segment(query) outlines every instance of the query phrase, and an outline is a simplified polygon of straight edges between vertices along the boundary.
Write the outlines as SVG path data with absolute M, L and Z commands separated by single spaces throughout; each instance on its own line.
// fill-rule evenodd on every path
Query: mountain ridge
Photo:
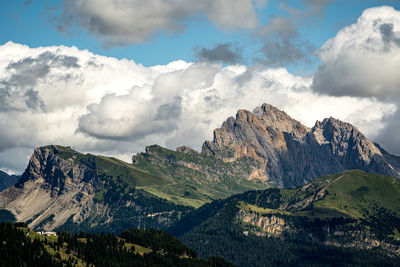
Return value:
M 235 117 L 229 117 L 214 133 L 214 141 L 205 141 L 200 153 L 188 147 L 179 147 L 174 151 L 155 145 L 146 147 L 146 152 L 134 155 L 130 164 L 114 158 L 81 153 L 70 148 L 54 145 L 36 148 L 24 173 L 16 184 L 0 193 L 0 209 L 10 210 L 17 219 L 29 223 L 30 227 L 42 227 L 49 230 L 61 227 L 74 230 L 82 229 L 90 231 L 121 229 L 125 227 L 140 227 L 144 225 L 164 229 L 192 210 L 212 201 L 229 197 L 249 190 L 264 189 L 272 187 L 291 188 L 303 185 L 323 175 L 333 174 L 356 168 L 399 178 L 400 158 L 388 153 L 365 137 L 356 127 L 333 118 L 327 118 L 321 122 L 317 121 L 314 127 L 308 128 L 273 106 L 264 104 L 253 111 L 239 110 Z
M 136 226 L 141 223 L 147 226 L 161 228 L 177 218 L 179 213 L 188 212 L 189 208 L 169 202 L 139 188 L 147 183 L 154 185 L 168 183 L 163 179 L 133 168 L 125 163 L 116 159 L 79 153 L 68 147 L 56 146 L 47 146 L 35 149 L 27 168 L 17 184 L 7 189 L 0 194 L 0 207 L 12 211 L 17 220 L 27 222 L 30 227 L 34 228 L 38 227 L 48 230 L 65 227 L 70 230 L 76 230 L 77 228 L 111 230 L 109 227 L 114 227 L 114 230 Z
M 7 173 L 0 170 L 0 192 L 9 187 L 13 185 L 19 181 L 20 176 L 16 175 L 8 175 Z

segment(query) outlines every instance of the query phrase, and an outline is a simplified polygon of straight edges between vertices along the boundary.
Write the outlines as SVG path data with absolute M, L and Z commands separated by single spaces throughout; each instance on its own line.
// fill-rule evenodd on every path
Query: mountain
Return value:
M 92 231 L 117 231 L 132 227 L 142 227 L 165 228 L 183 214 L 189 212 L 192 208 L 171 202 L 146 191 L 147 186 L 167 185 L 168 181 L 162 178 L 154 176 L 117 159 L 80 153 L 67 147 L 57 146 L 47 146 L 36 149 L 31 157 L 27 168 L 17 183 L 0 194 L 0 207 L 13 213 L 17 221 L 27 222 L 31 228 L 41 228 L 47 230 L 59 229 L 75 231 L 82 231 L 86 229 Z M 187 199 L 196 194 L 195 189 L 185 190 L 186 186 L 182 185 L 179 192 L 186 195 Z
M 262 184 L 258 182 L 241 181 L 237 182 L 233 178 L 239 179 L 234 172 L 241 174 L 246 165 L 236 163 L 225 163 L 220 160 L 212 160 L 211 156 L 204 155 L 201 163 L 204 168 L 210 169 L 214 168 L 220 172 L 227 170 L 227 166 L 232 167 L 231 172 L 232 176 L 225 175 L 218 181 L 212 181 L 202 178 L 198 180 L 183 171 L 178 179 L 163 173 L 170 171 L 176 173 L 181 172 L 179 168 L 166 168 L 153 162 L 150 169 L 160 168 L 162 172 L 152 174 L 144 168 L 140 168 L 134 164 L 129 164 L 114 158 L 80 153 L 68 147 L 51 145 L 35 149 L 30 159 L 28 166 L 18 182 L 13 186 L 0 193 L 0 217 L 9 218 L 15 215 L 15 220 L 26 222 L 32 228 L 41 228 L 46 230 L 93 231 L 117 231 L 132 227 L 151 227 L 161 229 L 165 229 L 182 216 L 205 203 L 211 202 L 212 199 L 230 196 L 234 193 L 256 188 Z M 191 151 L 187 147 L 184 152 L 170 153 L 168 163 L 185 160 L 190 163 Z M 165 155 L 169 151 L 157 146 L 147 147 L 147 153 L 153 156 L 160 150 Z M 5 211 L 11 211 L 11 215 Z
M 9 175 L 6 173 L 0 170 L 0 191 L 2 191 L 7 188 L 13 185 L 17 182 L 20 177 L 21 176 L 13 175 Z
M 129 229 L 116 236 L 112 234 L 93 234 L 89 233 L 71 234 L 65 232 L 53 233 L 49 235 L 34 232 L 23 224 L 0 223 L 0 250 L 1 266 L 124 266 L 228 266 L 234 266 L 221 258 L 213 257 L 206 259 L 199 259 L 194 251 L 186 247 L 176 238 L 158 230 Z
M 223 123 L 221 128 L 214 130 L 214 136 L 213 141 L 206 141 L 203 145 L 200 153 L 186 147 L 182 147 L 174 151 L 155 146 L 147 147 L 145 152 L 133 156 L 133 163 L 138 167 L 156 175 L 170 176 L 183 182 L 195 184 L 194 180 L 213 185 L 211 191 L 202 192 L 213 198 L 223 197 L 249 189 L 264 188 L 275 186 L 286 188 L 293 188 L 304 184 L 316 178 L 326 174 L 332 174 L 351 169 L 358 169 L 400 178 L 400 157 L 391 155 L 378 145 L 371 142 L 355 127 L 349 124 L 330 117 L 321 122 L 317 121 L 313 128 L 309 128 L 291 118 L 284 112 L 268 104 L 264 104 L 252 112 L 241 110 L 236 113 L 236 118 L 230 117 Z M 227 183 L 231 185 L 226 188 Z
M 56 146 L 48 146 L 37 148 L 31 157 L 27 168 L 17 183 L 0 193 L 0 215 L 6 218 L 12 217 L 5 210 L 10 211 L 16 220 L 26 222 L 33 228 L 38 227 L 46 229 L 62 229 L 74 231 L 116 231 L 132 227 L 154 227 L 160 229 L 166 229 L 184 215 L 205 204 L 217 199 L 222 199 L 254 189 L 264 189 L 272 187 L 291 188 L 303 185 L 323 175 L 338 173 L 350 169 L 359 169 L 400 178 L 400 158 L 390 154 L 369 140 L 353 126 L 332 118 L 317 122 L 314 127 L 308 128 L 273 106 L 265 104 L 251 112 L 239 109 L 235 118 L 230 117 L 223 123 L 221 128 L 215 130 L 213 141 L 207 141 L 203 144 L 201 152 L 182 146 L 173 151 L 156 145 L 146 147 L 146 152 L 133 155 L 132 165 L 114 158 L 81 153 L 68 147 Z
M 213 255 L 221 256 L 239 266 L 258 266 L 295 265 L 308 266 L 312 265 L 333 266 L 343 265 L 396 266 L 400 259 L 400 180 L 387 176 L 367 173 L 360 170 L 353 170 L 334 175 L 327 175 L 296 189 L 279 189 L 275 188 L 258 191 L 250 191 L 222 200 L 218 200 L 203 206 L 182 219 L 167 231 L 177 236 L 197 252 L 202 257 Z

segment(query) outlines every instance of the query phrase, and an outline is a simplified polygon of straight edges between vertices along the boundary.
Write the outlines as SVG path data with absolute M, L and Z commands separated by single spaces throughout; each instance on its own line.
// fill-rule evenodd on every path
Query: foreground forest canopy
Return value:
M 60 232 L 53 236 L 45 236 L 30 230 L 25 223 L 3 223 L 0 226 L 0 266 L 200 266 L 233 266 L 222 258 L 212 257 L 205 259 L 199 259 L 194 251 L 188 248 L 173 236 L 158 230 L 150 230 L 132 229 L 124 231 L 118 237 L 111 233 L 107 234 L 96 234 L 88 233 L 72 234 L 65 232 Z

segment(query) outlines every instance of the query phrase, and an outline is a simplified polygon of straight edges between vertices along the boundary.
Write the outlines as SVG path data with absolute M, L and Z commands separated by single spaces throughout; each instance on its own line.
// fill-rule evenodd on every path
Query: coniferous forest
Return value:
M 2 223 L 0 225 L 0 266 L 8 267 L 17 266 L 138 266 L 233 266 L 222 258 L 212 257 L 205 259 L 198 258 L 195 252 L 184 245 L 177 239 L 170 235 L 158 230 L 129 229 L 117 236 L 112 233 L 105 234 L 81 233 L 71 234 L 63 231 L 54 236 L 43 236 L 31 230 L 24 223 Z

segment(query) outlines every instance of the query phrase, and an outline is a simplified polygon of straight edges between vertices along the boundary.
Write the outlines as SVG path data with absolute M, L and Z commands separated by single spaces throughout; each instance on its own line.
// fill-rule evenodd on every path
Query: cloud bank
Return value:
M 68 31 L 76 24 L 91 34 L 101 39 L 106 46 L 122 46 L 134 43 L 142 43 L 150 39 L 156 34 L 163 32 L 169 34 L 182 33 L 185 28 L 186 20 L 202 14 L 206 17 L 219 28 L 228 30 L 237 29 L 251 29 L 257 26 L 256 8 L 265 4 L 267 0 L 204 0 L 200 1 L 192 0 L 172 0 L 168 1 L 160 0 L 149 0 L 145 1 L 137 0 L 112 0 L 108 1 L 96 0 L 63 0 L 61 7 L 60 15 L 53 15 L 52 17 L 59 31 Z
M 133 153 L 143 151 L 146 145 L 157 144 L 173 149 L 184 144 L 199 150 L 203 141 L 211 139 L 213 129 L 219 127 L 228 116 L 233 116 L 239 108 L 251 110 L 265 102 L 275 105 L 311 127 L 317 119 L 333 116 L 353 123 L 370 137 L 374 137 L 386 125 L 384 120 L 390 117 L 395 111 L 395 105 L 377 99 L 348 96 L 339 97 L 319 94 L 311 89 L 312 77 L 301 77 L 292 75 L 283 68 L 255 69 L 240 65 L 222 65 L 206 62 L 193 63 L 177 61 L 164 65 L 145 67 L 130 60 L 102 56 L 74 47 L 57 46 L 33 48 L 23 45 L 10 42 L 0 46 L 0 92 L 1 96 L 0 123 L 0 169 L 21 173 L 26 166 L 28 157 L 36 146 L 51 144 L 68 145 L 81 151 L 115 156 L 128 161 Z
M 400 132 L 398 125 L 400 120 L 400 77 L 399 73 L 400 65 L 400 12 L 391 7 L 384 6 L 365 10 L 356 23 L 341 29 L 335 37 L 327 41 L 318 52 L 322 62 L 315 74 L 312 87 L 317 92 L 333 96 L 353 96 L 368 99 L 377 99 L 390 105 L 396 105 L 397 112 L 387 115 L 384 120 L 385 127 L 375 139 L 385 147 L 398 154 L 400 153 L 400 144 L 399 140 Z

